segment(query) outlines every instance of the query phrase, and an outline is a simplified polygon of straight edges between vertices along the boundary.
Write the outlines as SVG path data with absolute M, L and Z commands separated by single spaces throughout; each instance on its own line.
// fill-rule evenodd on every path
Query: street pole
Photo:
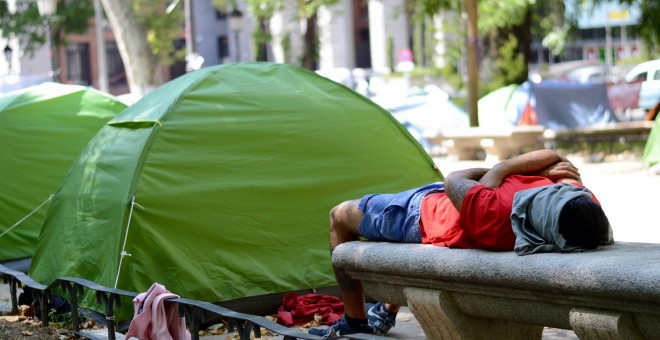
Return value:
M 184 0 L 184 22 L 186 54 L 186 71 L 189 72 L 193 70 L 192 65 L 194 61 L 195 55 L 195 48 L 193 20 L 193 15 L 192 0 Z
M 479 126 L 478 117 L 478 110 L 477 106 L 478 98 L 478 80 L 479 72 L 477 51 L 478 45 L 477 16 L 477 5 L 476 0 L 464 0 L 464 5 L 467 16 L 467 44 L 468 66 L 468 109 L 470 126 L 473 127 Z
M 61 83 L 60 76 L 59 53 L 58 47 L 55 41 L 55 35 L 52 27 L 51 20 L 50 16 L 47 21 L 47 25 L 50 48 L 51 58 L 51 78 L 53 82 Z
M 3 51 L 7 62 L 7 70 L 6 74 L 11 76 L 12 72 L 12 71 L 13 49 L 9 46 L 10 44 L 10 39 L 8 39 L 5 47 Z
M 60 82 L 60 77 L 59 52 L 52 26 L 52 16 L 56 14 L 57 10 L 57 0 L 37 0 L 37 4 L 40 16 L 45 16 L 47 19 L 47 34 L 50 52 L 51 70 L 51 80 L 54 82 Z
M 240 32 L 242 28 L 242 21 L 243 15 L 241 11 L 235 8 L 229 13 L 228 18 L 228 27 L 230 31 L 234 33 L 234 45 L 235 43 L 234 61 L 237 62 L 241 61 L 240 44 Z
M 240 48 L 239 35 L 239 31 L 235 31 L 235 44 L 236 56 L 236 60 L 237 62 L 241 61 L 240 54 Z
M 97 51 L 98 77 L 98 89 L 104 92 L 109 92 L 106 49 L 102 13 L 102 8 L 100 0 L 94 0 L 95 22 L 96 29 Z
M 613 52 L 612 44 L 611 27 L 609 23 L 610 22 L 607 22 L 605 28 L 605 61 L 608 72 L 613 65 L 612 56 L 612 50 Z

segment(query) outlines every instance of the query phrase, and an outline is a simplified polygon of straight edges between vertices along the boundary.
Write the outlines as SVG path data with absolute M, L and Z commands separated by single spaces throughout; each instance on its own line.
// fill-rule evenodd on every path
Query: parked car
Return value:
M 631 69 L 625 76 L 625 81 L 631 83 L 637 81 L 642 81 L 639 94 L 638 106 L 644 110 L 648 110 L 655 107 L 660 101 L 660 59 L 644 62 Z

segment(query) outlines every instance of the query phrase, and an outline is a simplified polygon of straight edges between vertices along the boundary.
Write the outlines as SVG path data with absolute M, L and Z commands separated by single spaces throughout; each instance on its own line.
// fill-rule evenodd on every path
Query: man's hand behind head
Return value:
M 551 165 L 543 169 L 536 174 L 535 175 L 546 177 L 554 182 L 567 182 L 576 181 L 582 183 L 579 171 L 571 162 L 567 161 L 563 161 Z

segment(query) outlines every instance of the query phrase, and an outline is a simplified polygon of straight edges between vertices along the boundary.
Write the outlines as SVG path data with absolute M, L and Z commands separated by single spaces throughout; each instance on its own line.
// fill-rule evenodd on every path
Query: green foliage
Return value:
M 442 29 L 447 37 L 452 37 L 454 39 L 446 38 L 445 52 L 443 56 L 446 66 L 441 69 L 441 74 L 447 83 L 458 92 L 464 91 L 465 83 L 464 75 L 461 74 L 459 65 L 463 63 L 466 53 L 466 47 L 464 43 L 466 34 L 466 28 L 463 19 L 459 16 L 446 16 L 443 20 L 443 25 Z
M 4 38 L 9 38 L 13 36 L 18 36 L 25 51 L 31 54 L 35 48 L 37 48 L 45 43 L 47 39 L 46 19 L 40 16 L 37 8 L 36 3 L 29 3 L 27 9 L 14 14 L 10 14 L 7 6 L 7 2 L 3 1 L 0 4 L 0 29 L 1 33 Z
M 434 24 L 433 17 L 429 15 L 422 2 L 407 1 L 406 6 L 406 15 L 410 18 L 413 31 L 413 45 L 412 47 L 415 64 L 418 66 L 423 66 L 427 67 L 432 66 L 432 63 L 435 51 L 434 50 L 437 43 L 434 36 L 436 28 Z
M 511 27 L 522 24 L 528 7 L 534 4 L 536 0 L 500 0 L 496 1 L 482 1 L 478 2 L 478 28 L 481 34 L 488 33 L 495 29 Z
M 641 9 L 640 25 L 638 27 L 640 36 L 644 39 L 648 49 L 653 56 L 660 56 L 660 22 L 659 18 L 660 8 L 660 3 L 656 0 L 643 0 L 640 5 Z
M 534 21 L 533 16 L 536 3 L 534 0 L 503 0 L 496 2 L 480 2 L 479 7 L 479 30 L 484 38 L 482 43 L 484 64 L 488 66 L 481 70 L 480 78 L 483 80 L 480 85 L 480 94 L 484 94 L 500 87 L 514 83 L 519 83 L 527 79 L 529 50 L 531 42 L 531 31 Z M 562 42 L 554 40 L 554 48 L 563 49 Z
M 212 0 L 212 3 L 214 7 L 222 11 L 227 12 L 232 10 L 233 9 L 237 8 L 237 5 L 235 0 Z
M 465 95 L 466 89 L 466 85 L 465 78 L 454 68 L 450 66 L 446 66 L 446 67 L 439 69 L 440 74 L 442 79 L 453 89 L 455 93 L 460 94 L 452 96 L 452 101 L 460 107 L 465 107 L 467 103 L 467 98 Z
M 419 13 L 423 13 L 429 16 L 433 16 L 437 14 L 441 11 L 451 9 L 458 10 L 461 8 L 462 0 L 430 0 L 420 1 L 410 0 L 406 0 L 406 7 L 409 12 L 415 11 L 414 8 L 419 8 Z
M 89 27 L 89 19 L 93 17 L 94 13 L 93 2 L 90 0 L 59 0 L 56 13 L 49 18 L 40 16 L 36 2 L 20 2 L 16 13 L 9 13 L 8 6 L 6 1 L 0 1 L 0 30 L 3 38 L 18 37 L 24 52 L 31 55 L 35 49 L 43 45 L 48 39 L 48 24 L 50 19 L 50 26 L 54 33 L 55 40 L 53 41 L 54 45 L 59 45 L 67 42 L 59 40 L 59 38 L 71 33 L 77 34 L 86 32 Z
M 532 27 L 534 35 L 542 36 L 548 33 L 564 27 L 573 26 L 577 24 L 577 17 L 573 14 L 573 16 L 568 16 L 564 2 L 553 1 L 551 2 L 539 2 L 533 5 L 535 17 L 534 25 Z M 576 13 L 578 11 L 574 9 L 568 13 L 572 13 Z
M 435 38 L 436 29 L 432 19 L 427 17 L 425 26 L 424 37 L 424 65 L 428 67 L 434 66 L 434 61 L 435 49 L 437 42 Z
M 573 14 L 569 17 L 569 13 L 576 13 L 575 8 L 567 13 L 565 3 L 560 1 L 544 2 L 542 1 L 535 4 L 533 8 L 534 19 L 530 28 L 533 35 L 543 37 L 542 41 L 542 45 L 549 49 L 550 53 L 554 55 L 559 55 L 565 52 L 565 48 L 571 37 L 570 33 L 574 32 L 577 28 L 577 17 Z
M 390 70 L 394 70 L 394 43 L 393 38 L 392 36 L 388 36 L 387 40 L 387 44 L 386 48 L 387 52 L 387 64 Z
M 48 18 L 56 40 L 52 42 L 57 46 L 68 43 L 64 39 L 67 34 L 84 34 L 89 28 L 90 19 L 94 16 L 93 0 L 59 0 L 56 13 L 50 18 L 40 17 L 36 1 L 20 2 L 17 13 L 9 14 L 6 1 L 0 1 L 0 30 L 5 38 L 17 35 L 24 51 L 29 54 L 42 45 L 48 40 L 47 31 Z M 165 9 L 169 4 L 170 0 L 135 0 L 132 4 L 138 23 L 147 29 L 147 37 L 153 52 L 163 64 L 170 64 L 176 59 L 181 59 L 186 51 L 174 51 L 173 41 L 180 38 L 184 18 L 182 6 L 178 6 L 175 10 L 168 14 L 165 13 Z
M 247 0 L 248 9 L 252 16 L 258 19 L 270 19 L 276 11 L 281 10 L 284 5 L 284 0 Z
M 414 60 L 416 65 L 423 65 L 423 36 L 422 38 L 424 27 L 424 22 L 423 18 L 415 21 L 413 25 L 413 54 Z
M 185 54 L 184 50 L 175 50 L 173 42 L 181 37 L 181 27 L 183 27 L 184 17 L 182 6 L 179 6 L 169 13 L 164 12 L 169 2 L 168 0 L 134 0 L 132 4 L 132 8 L 140 25 L 146 29 L 147 39 L 151 47 L 151 52 L 158 57 L 162 64 L 167 65 L 183 58 Z
M 291 51 L 291 37 L 289 33 L 286 33 L 280 42 L 283 50 L 284 60 L 287 63 L 291 63 L 292 58 Z
M 542 41 L 542 45 L 547 48 L 548 48 L 551 54 L 556 56 L 561 54 L 565 51 L 567 36 L 568 31 L 566 29 L 558 28 L 544 37 Z
M 58 329 L 70 329 L 72 324 L 73 319 L 71 312 L 63 313 L 58 313 L 56 309 L 51 308 L 48 313 L 48 317 L 50 322 L 50 327 Z M 86 317 L 79 315 L 78 318 L 78 323 L 81 324 L 86 321 Z
M 299 0 L 299 7 L 300 13 L 306 17 L 310 17 L 314 15 L 318 10 L 322 6 L 330 6 L 335 4 L 339 0 Z
M 510 84 L 515 83 L 522 77 L 526 77 L 527 68 L 524 56 L 517 51 L 518 43 L 518 39 L 512 34 L 510 34 L 506 42 L 500 47 L 499 52 L 500 58 L 494 62 L 499 73 L 494 76 L 492 81 L 485 84 L 482 93 L 487 93 L 491 91 Z
M 252 36 L 253 50 L 255 51 L 256 61 L 266 61 L 266 45 L 272 40 L 272 36 L 268 30 L 264 27 L 263 22 L 256 22 L 256 29 L 253 31 Z
M 253 51 L 255 51 L 255 59 L 258 61 L 266 61 L 267 57 L 267 44 L 271 42 L 272 36 L 270 33 L 267 22 L 273 15 L 277 11 L 281 9 L 284 4 L 284 2 L 280 0 L 263 0 L 259 1 L 249 0 L 247 2 L 249 12 L 256 18 L 255 23 L 255 28 L 252 34 Z

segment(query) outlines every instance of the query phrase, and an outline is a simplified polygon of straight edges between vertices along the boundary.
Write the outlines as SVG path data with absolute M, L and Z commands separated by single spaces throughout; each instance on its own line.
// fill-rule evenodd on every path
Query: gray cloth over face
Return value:
M 515 193 L 514 198 L 511 219 L 513 231 L 516 237 L 514 251 L 519 255 L 523 255 L 546 252 L 568 252 L 581 251 L 581 247 L 568 246 L 563 236 L 559 233 L 558 222 L 560 213 L 566 203 L 575 198 L 582 196 L 592 197 L 591 192 L 585 188 L 567 184 L 554 184 L 525 190 Z

